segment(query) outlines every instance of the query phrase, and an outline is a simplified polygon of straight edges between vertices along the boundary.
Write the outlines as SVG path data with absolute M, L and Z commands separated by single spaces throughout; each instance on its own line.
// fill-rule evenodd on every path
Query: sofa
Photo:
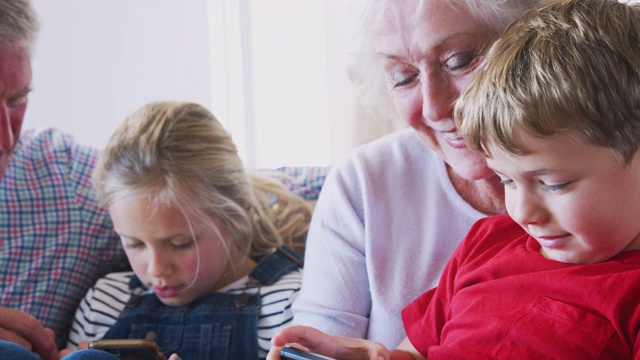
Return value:
M 330 167 L 326 166 L 300 166 L 298 167 L 284 167 L 273 169 L 266 169 L 260 170 L 279 180 L 294 194 L 306 200 L 312 210 L 319 196 L 321 189 Z M 286 239 L 285 241 L 291 248 L 304 257 L 306 246 L 307 229 L 311 219 L 309 215 L 306 211 L 301 215 L 295 212 L 289 216 L 299 216 L 300 222 L 298 226 L 302 226 L 297 232 L 292 239 Z M 277 200 L 274 197 L 273 201 Z
M 279 173 L 281 181 L 295 194 L 313 203 L 318 197 L 323 184 L 330 167 L 328 166 L 302 166 L 300 167 L 283 167 L 268 171 Z

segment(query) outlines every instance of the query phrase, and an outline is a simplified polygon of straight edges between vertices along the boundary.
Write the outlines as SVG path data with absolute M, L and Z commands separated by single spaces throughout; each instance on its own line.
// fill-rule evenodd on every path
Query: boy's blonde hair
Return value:
M 231 137 L 214 116 L 205 108 L 197 104 L 182 102 L 158 102 L 148 104 L 130 115 L 111 137 L 94 174 L 94 182 L 100 201 L 107 207 L 116 201 L 129 197 L 147 197 L 157 206 L 173 205 L 178 207 L 190 223 L 204 224 L 219 234 L 224 233 L 231 237 L 224 245 L 233 244 L 252 259 L 258 260 L 281 244 L 289 244 L 305 236 L 311 210 L 304 200 L 294 195 L 280 183 L 257 174 L 247 174 Z
M 459 131 L 470 147 L 490 156 L 489 145 L 495 145 L 514 154 L 526 153 L 518 141 L 517 132 L 522 129 L 535 136 L 546 137 L 565 131 L 574 131 L 580 138 L 597 145 L 609 148 L 627 164 L 636 153 L 640 139 L 640 5 L 621 3 L 615 0 L 561 0 L 549 2 L 528 12 L 509 26 L 502 37 L 494 44 L 471 84 L 458 100 L 455 113 Z

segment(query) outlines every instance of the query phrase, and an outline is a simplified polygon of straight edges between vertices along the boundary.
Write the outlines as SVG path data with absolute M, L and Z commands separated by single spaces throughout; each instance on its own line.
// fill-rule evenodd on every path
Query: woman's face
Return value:
M 492 175 L 482 155 L 467 148 L 463 140 L 458 136 L 453 114 L 454 103 L 462 91 L 468 86 L 474 71 L 481 62 L 487 49 L 497 38 L 496 33 L 473 19 L 466 9 L 459 7 L 454 9 L 442 0 L 425 1 L 425 8 L 416 16 L 417 1 L 390 1 L 382 23 L 373 35 L 373 43 L 386 76 L 388 90 L 397 111 L 403 121 L 416 130 L 423 141 L 443 157 L 456 173 L 469 180 L 481 179 Z

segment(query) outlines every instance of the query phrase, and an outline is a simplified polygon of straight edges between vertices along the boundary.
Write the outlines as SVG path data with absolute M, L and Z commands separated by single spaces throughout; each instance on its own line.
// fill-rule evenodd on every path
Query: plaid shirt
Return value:
M 281 167 L 273 170 L 265 169 L 261 170 L 275 176 L 275 178 L 281 181 L 290 191 L 306 200 L 313 201 L 318 199 L 322 186 L 330 169 L 330 166 L 289 166 L 287 167 Z
M 25 311 L 33 315 L 56 333 L 56 342 L 60 348 L 66 343 L 66 338 L 78 305 L 86 292 L 98 279 L 107 273 L 126 266 L 126 257 L 106 211 L 97 204 L 91 185 L 91 174 L 99 153 L 95 150 L 75 144 L 72 138 L 56 130 L 34 131 L 30 130 L 23 133 L 15 150 L 10 159 L 6 173 L 0 184 L 0 305 Z

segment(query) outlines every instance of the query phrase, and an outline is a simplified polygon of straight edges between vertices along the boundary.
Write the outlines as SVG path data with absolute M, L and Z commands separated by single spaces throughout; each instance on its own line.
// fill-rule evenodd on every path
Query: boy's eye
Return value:
M 553 191 L 559 191 L 567 188 L 571 183 L 572 182 L 566 182 L 568 183 L 549 185 L 551 184 L 545 184 L 545 186 L 548 190 Z
M 514 185 L 514 181 L 510 179 L 501 179 L 500 184 L 506 187 L 513 187 Z

